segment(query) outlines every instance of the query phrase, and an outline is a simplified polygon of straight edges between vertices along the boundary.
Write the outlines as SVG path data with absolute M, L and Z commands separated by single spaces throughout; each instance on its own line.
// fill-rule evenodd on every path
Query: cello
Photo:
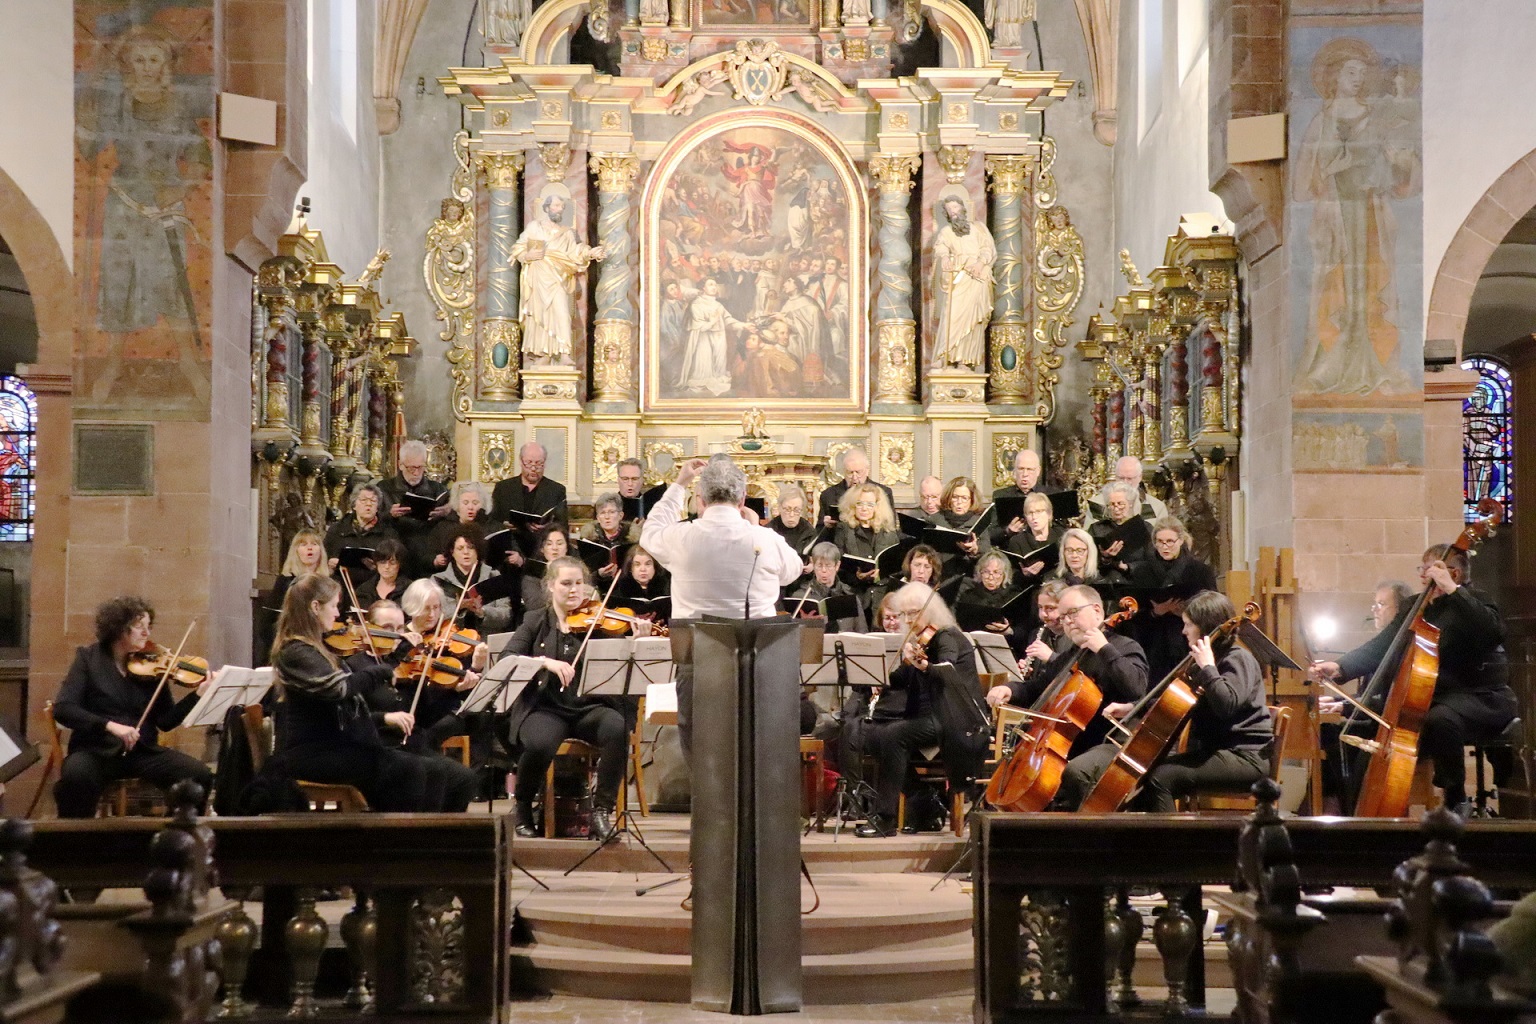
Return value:
M 1432 582 L 1419 596 L 1369 683 L 1364 693 L 1387 693 L 1380 716 L 1371 715 L 1378 723 L 1374 740 L 1360 745 L 1370 754 L 1354 810 L 1356 817 L 1402 817 L 1407 814 L 1423 722 L 1433 700 L 1439 669 L 1439 628 L 1424 619 L 1432 597 L 1438 592 Z M 1469 552 L 1502 522 L 1503 506 L 1494 498 L 1484 498 L 1477 507 L 1481 518 L 1467 525 L 1448 549 Z
M 1191 651 L 1169 674 L 1127 713 L 1125 720 L 1135 719 L 1136 726 L 1078 809 L 1083 812 L 1108 813 L 1118 811 L 1139 788 L 1144 777 L 1160 763 L 1177 741 L 1202 693 L 1202 688 L 1189 682 L 1184 678 L 1195 662 Z M 1260 615 L 1260 606 L 1250 601 L 1240 613 L 1217 626 L 1206 638 L 1214 645 L 1229 637 L 1246 621 L 1256 621 Z M 1123 720 L 1118 727 L 1128 729 Z
M 1072 745 L 1097 713 L 1103 698 L 1099 686 L 1077 668 L 1081 650 L 1072 662 L 1037 700 L 1027 713 L 1027 723 L 1009 758 L 997 768 L 988 784 L 985 799 L 999 811 L 1034 812 L 1043 810 L 1057 794 Z M 1120 610 L 1101 623 L 1101 631 L 1117 628 L 1136 615 L 1139 607 L 1134 599 L 1125 596 L 1119 603 Z

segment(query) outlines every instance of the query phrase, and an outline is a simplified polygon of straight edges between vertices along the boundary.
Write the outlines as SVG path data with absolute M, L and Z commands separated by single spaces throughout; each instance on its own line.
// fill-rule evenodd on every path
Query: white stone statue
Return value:
M 960 186 L 952 185 L 941 190 L 935 211 L 935 222 L 940 226 L 934 241 L 935 282 L 934 296 L 941 309 L 934 352 L 934 365 L 941 367 L 961 367 L 973 370 L 981 368 L 985 360 L 985 330 L 991 316 L 993 301 L 993 266 L 997 251 L 986 225 L 972 219 L 970 197 Z
M 520 280 L 520 313 L 523 325 L 524 351 L 532 364 L 572 366 L 573 303 L 577 290 L 577 276 L 594 260 L 605 260 L 608 251 L 603 246 L 589 247 L 580 241 L 568 223 L 573 216 L 570 190 L 562 183 L 547 183 L 537 195 L 538 217 L 521 233 L 509 256 L 522 265 Z
M 642 24 L 666 24 L 669 16 L 669 0 L 640 0 L 639 16 Z
M 1018 48 L 1023 46 L 1023 25 L 1036 17 L 1036 0 L 984 0 L 984 20 L 987 27 L 992 28 L 994 45 L 998 47 Z
M 500 45 L 516 45 L 520 43 L 522 34 L 531 15 L 531 0 L 487 0 L 486 9 L 485 36 L 487 44 Z

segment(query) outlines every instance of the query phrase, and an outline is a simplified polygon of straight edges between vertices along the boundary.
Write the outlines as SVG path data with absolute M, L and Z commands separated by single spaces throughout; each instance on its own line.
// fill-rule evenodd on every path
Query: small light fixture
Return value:
M 1330 616 L 1319 616 L 1312 621 L 1311 632 L 1314 639 L 1319 642 L 1325 644 L 1333 640 L 1338 634 L 1338 625 L 1335 619 Z

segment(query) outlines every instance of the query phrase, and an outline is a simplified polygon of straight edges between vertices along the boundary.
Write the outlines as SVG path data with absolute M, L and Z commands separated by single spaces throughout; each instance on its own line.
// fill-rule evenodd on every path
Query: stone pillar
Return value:
M 525 165 L 522 153 L 484 153 L 480 159 L 487 187 L 488 199 L 485 317 L 480 330 L 477 389 L 480 398 L 496 401 L 511 401 L 517 399 L 521 358 L 521 326 L 519 316 L 519 268 L 510 257 L 510 251 L 518 236 L 520 216 L 519 175 Z
M 874 402 L 904 404 L 917 402 L 917 377 L 916 323 L 912 307 L 910 264 L 913 254 L 910 239 L 909 197 L 913 184 L 912 176 L 920 164 L 916 156 L 881 154 L 871 159 L 870 172 L 878 192 L 878 281 L 875 306 L 876 357 Z
M 639 170 L 639 159 L 633 154 L 592 154 L 588 167 L 598 177 L 598 244 L 607 249 L 607 256 L 601 264 L 595 296 L 593 371 L 594 402 L 632 404 L 637 401 L 637 328 L 635 308 L 630 298 L 634 280 L 634 251 L 630 231 L 631 195 Z
M 985 158 L 986 171 L 991 180 L 991 228 L 997 252 L 994 268 L 995 288 L 993 317 L 990 329 L 989 378 L 990 399 L 993 404 L 1018 404 L 1029 400 L 1031 388 L 1027 375 L 1029 363 L 1024 357 L 1028 340 L 1028 323 L 1024 311 L 1025 284 L 1024 263 L 1023 203 L 1030 175 L 1030 158 L 1023 155 L 993 155 Z

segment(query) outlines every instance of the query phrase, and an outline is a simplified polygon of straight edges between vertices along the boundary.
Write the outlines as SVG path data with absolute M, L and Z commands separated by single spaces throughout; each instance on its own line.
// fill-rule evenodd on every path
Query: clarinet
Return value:
M 1027 654 L 1022 665 L 1020 667 L 1020 674 L 1021 678 L 1027 679 L 1029 675 L 1035 666 L 1035 657 L 1031 654 Z M 1042 625 L 1035 635 L 1031 642 L 1031 646 L 1036 642 L 1041 641 L 1046 630 L 1046 627 Z

